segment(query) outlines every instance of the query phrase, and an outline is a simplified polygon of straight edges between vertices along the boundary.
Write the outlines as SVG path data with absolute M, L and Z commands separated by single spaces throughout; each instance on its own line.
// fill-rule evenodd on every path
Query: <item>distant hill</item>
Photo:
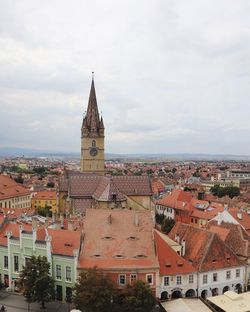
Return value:
M 227 161 L 231 160 L 238 161 L 242 160 L 245 161 L 250 161 L 250 155 L 241 155 L 219 154 L 190 153 L 175 153 L 171 154 L 159 153 L 149 154 L 145 153 L 123 154 L 108 153 L 104 155 L 106 160 L 125 160 L 132 161 L 130 160 L 143 161 L 154 161 L 175 160 L 180 161 L 187 160 L 191 160 L 198 161 L 196 160 L 223 161 Z M 22 157 L 20 156 L 29 157 L 53 157 L 68 158 L 66 157 L 80 158 L 80 153 L 74 152 L 62 152 L 46 150 L 41 150 L 24 148 L 8 147 L 0 147 L 0 156 L 3 157 Z
M 26 156 L 30 157 L 34 156 L 35 157 L 58 156 L 62 157 L 67 156 L 71 156 L 80 157 L 80 154 L 78 153 L 70 153 L 54 151 L 46 150 L 42 150 L 23 148 L 9 147 L 5 147 L 1 148 L 0 146 L 0 156 L 10 156 L 8 157 Z

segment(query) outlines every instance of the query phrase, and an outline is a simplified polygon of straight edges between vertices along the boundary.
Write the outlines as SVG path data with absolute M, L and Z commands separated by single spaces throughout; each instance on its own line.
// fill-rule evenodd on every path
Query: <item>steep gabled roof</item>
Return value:
M 184 239 L 186 243 L 186 248 L 185 259 L 192 261 L 193 266 L 197 268 L 198 271 L 206 271 L 219 269 L 236 266 L 243 265 L 238 259 L 236 255 L 220 238 L 217 234 L 209 231 L 205 229 L 194 227 L 190 225 L 177 222 L 174 227 L 169 234 L 170 238 L 174 240 L 177 234 L 179 237 L 180 241 Z
M 121 200 L 125 199 L 125 196 L 133 195 L 138 196 L 148 196 L 152 195 L 150 180 L 148 176 L 103 176 L 98 175 L 77 172 L 73 173 L 68 173 L 68 176 L 65 175 L 59 178 L 59 190 L 64 192 L 69 191 L 69 196 L 73 196 L 89 198 L 93 196 L 98 199 L 102 194 L 105 195 L 106 200 L 112 196 L 112 193 L 116 193 L 118 198 Z M 107 186 L 108 186 L 108 191 L 106 195 L 104 194 Z
M 110 201 L 114 200 L 114 195 L 116 201 L 121 201 L 126 200 L 126 196 L 120 192 L 120 191 L 116 185 L 111 177 L 103 177 L 98 185 L 98 186 L 93 195 L 94 198 L 100 201 Z
M 229 246 L 233 251 L 236 254 L 243 257 L 250 258 L 250 237 L 247 232 L 243 229 L 241 225 L 224 222 L 222 222 L 219 226 L 216 221 L 210 221 L 208 225 L 208 229 L 213 232 L 215 232 L 220 236 L 227 246 Z
M 155 240 L 158 259 L 160 266 L 160 274 L 162 275 L 189 274 L 193 274 L 196 270 L 191 264 L 189 264 L 187 260 L 176 253 L 167 243 L 160 235 L 164 235 L 155 230 Z

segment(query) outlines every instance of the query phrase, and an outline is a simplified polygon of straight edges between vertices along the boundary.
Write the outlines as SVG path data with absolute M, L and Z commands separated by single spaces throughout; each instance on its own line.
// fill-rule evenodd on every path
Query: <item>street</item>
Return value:
M 22 295 L 14 293 L 9 293 L 5 291 L 0 291 L 0 309 L 3 304 L 5 307 L 7 312 L 13 312 L 28 311 L 28 307 L 28 303 L 26 302 L 24 297 Z M 70 307 L 72 309 L 68 304 L 56 301 L 54 302 L 46 303 L 46 308 L 45 310 L 41 310 L 39 304 L 35 303 L 31 303 L 30 305 L 30 309 L 29 311 L 34 312 L 40 311 L 55 312 L 66 312 L 70 311 Z

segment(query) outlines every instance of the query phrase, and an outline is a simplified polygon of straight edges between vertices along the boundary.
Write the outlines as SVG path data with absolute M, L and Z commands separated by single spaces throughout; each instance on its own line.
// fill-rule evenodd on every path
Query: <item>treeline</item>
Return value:
M 232 199 L 232 198 L 240 195 L 240 190 L 239 188 L 234 186 L 222 187 L 218 185 L 216 185 L 210 189 L 211 192 L 214 196 L 223 197 L 227 195 L 228 196 Z

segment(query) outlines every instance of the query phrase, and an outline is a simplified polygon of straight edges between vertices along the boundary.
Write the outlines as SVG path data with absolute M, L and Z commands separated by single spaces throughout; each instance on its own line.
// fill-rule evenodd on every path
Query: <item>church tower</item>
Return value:
M 81 171 L 87 173 L 91 173 L 104 174 L 104 125 L 102 117 L 100 118 L 97 104 L 96 95 L 95 91 L 94 78 L 92 77 L 91 87 L 90 92 L 87 111 L 86 115 L 84 116 L 81 131 Z

